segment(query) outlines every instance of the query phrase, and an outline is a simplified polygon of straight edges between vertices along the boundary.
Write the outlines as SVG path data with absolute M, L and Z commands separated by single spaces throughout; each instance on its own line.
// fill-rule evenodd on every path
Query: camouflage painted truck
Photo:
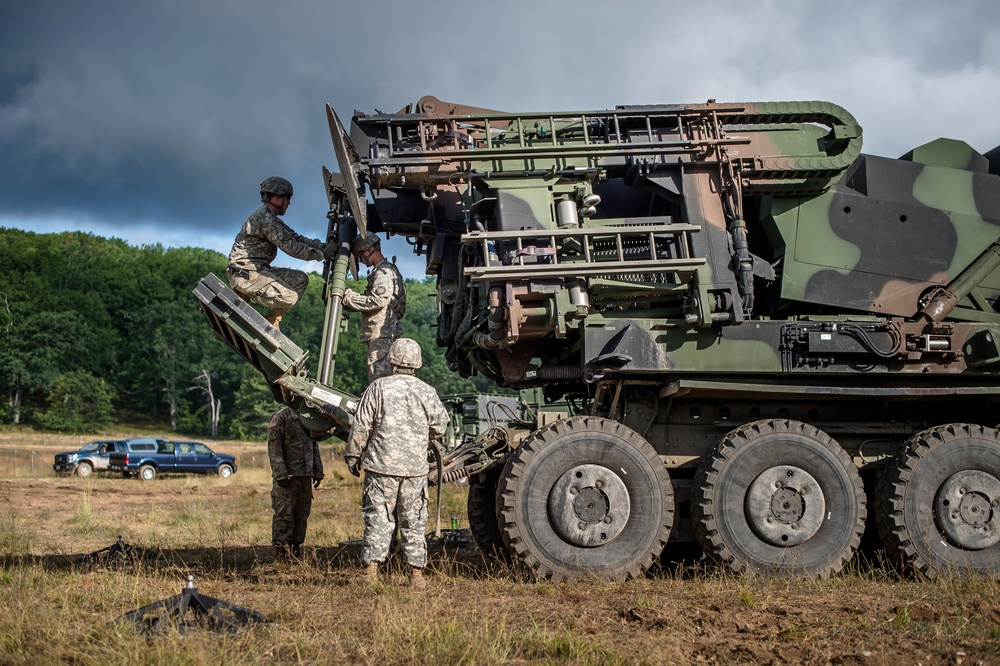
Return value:
M 862 128 L 844 108 L 823 102 L 622 106 L 605 111 L 504 113 L 425 98 L 397 113 L 355 113 L 349 134 L 327 107 L 341 175 L 325 173 L 331 200 L 331 234 L 378 233 L 405 236 L 438 283 L 437 340 L 452 370 L 466 376 L 479 372 L 505 388 L 542 390 L 547 400 L 569 404 L 567 418 L 533 424 L 525 434 L 492 428 L 433 478 L 470 478 L 469 519 L 481 544 L 518 557 L 543 576 L 624 578 L 641 574 L 671 541 L 696 540 L 707 556 L 734 570 L 827 576 L 852 559 L 868 526 L 902 567 L 929 575 L 952 571 L 1000 575 L 1000 250 L 1000 149 L 981 155 L 961 141 L 940 138 L 894 160 L 862 154 Z M 347 258 L 328 273 L 330 299 L 335 301 Z

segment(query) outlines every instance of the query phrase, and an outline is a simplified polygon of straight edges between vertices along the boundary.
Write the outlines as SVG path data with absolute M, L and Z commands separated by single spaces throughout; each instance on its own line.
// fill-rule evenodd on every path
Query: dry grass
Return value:
M 375 588 L 358 582 L 351 548 L 337 545 L 361 537 L 360 485 L 331 454 L 326 481 L 316 494 L 305 560 L 299 564 L 273 563 L 270 548 L 270 485 L 260 443 L 228 443 L 213 446 L 238 456 L 241 471 L 228 480 L 205 476 L 165 476 L 150 482 L 107 477 L 57 479 L 47 469 L 0 479 L 0 663 L 144 664 L 349 663 L 409 664 L 580 663 L 1000 663 L 1000 584 L 993 580 L 901 581 L 887 569 L 857 570 L 824 582 L 732 576 L 697 564 L 653 571 L 646 578 L 622 583 L 592 581 L 560 585 L 536 580 L 522 569 L 486 561 L 476 552 L 434 552 L 427 592 L 412 592 L 398 563 Z M 187 574 L 194 574 L 201 593 L 253 608 L 269 621 L 227 637 L 204 631 L 147 637 L 114 620 L 129 611 L 180 592 Z M 124 568 L 93 567 L 79 556 L 110 545 L 118 535 L 159 555 L 157 559 Z M 466 525 L 464 488 L 449 485 L 443 502 L 445 526 L 452 512 Z M 65 450 L 65 443 L 28 442 L 29 450 Z

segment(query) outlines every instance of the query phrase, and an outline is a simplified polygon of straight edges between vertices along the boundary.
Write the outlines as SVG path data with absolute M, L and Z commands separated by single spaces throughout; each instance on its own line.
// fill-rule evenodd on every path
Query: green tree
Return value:
M 214 425 L 231 436 L 260 437 L 277 404 L 260 374 L 215 338 L 191 292 L 198 280 L 209 272 L 224 278 L 226 258 L 217 252 L 196 248 L 133 247 L 118 239 L 107 239 L 82 233 L 43 234 L 0 228 L 0 391 L 4 391 L 3 419 L 28 423 L 43 413 L 51 425 L 56 402 L 69 396 L 55 396 L 56 385 L 78 370 L 102 383 L 112 397 L 115 416 L 198 436 L 212 433 Z M 437 315 L 434 278 L 406 281 L 408 309 L 403 321 L 403 334 L 418 341 L 424 353 L 424 366 L 417 374 L 443 393 L 498 392 L 492 382 L 480 376 L 464 378 L 450 371 L 435 337 Z M 304 296 L 282 321 L 282 332 L 312 355 L 306 366 L 314 377 L 325 317 L 322 278 L 313 273 Z M 339 342 L 332 385 L 358 396 L 367 385 L 366 348 L 358 338 L 360 315 L 350 314 Z M 354 290 L 364 291 L 366 281 L 349 281 Z
M 105 354 L 97 331 L 77 312 L 43 312 L 28 315 L 23 319 L 8 322 L 0 352 L 0 375 L 9 395 L 10 413 L 15 424 L 21 422 L 21 413 L 23 405 L 41 404 L 44 396 L 50 392 L 60 374 L 74 368 L 90 372 L 100 370 Z
M 279 407 L 266 383 L 264 376 L 249 365 L 244 365 L 244 376 L 236 393 L 231 417 L 227 423 L 226 433 L 231 437 L 243 440 L 260 440 L 265 438 L 270 417 Z
M 76 370 L 58 376 L 48 398 L 49 408 L 38 416 L 39 425 L 47 429 L 74 432 L 98 432 L 108 427 L 111 423 L 112 402 L 110 389 L 104 381 L 83 370 Z

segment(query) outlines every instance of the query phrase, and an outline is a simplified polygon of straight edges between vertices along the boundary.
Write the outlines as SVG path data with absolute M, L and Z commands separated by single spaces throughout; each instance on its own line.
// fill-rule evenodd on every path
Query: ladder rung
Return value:
M 681 273 L 692 273 L 707 262 L 702 257 L 689 259 L 657 260 L 638 260 L 628 261 L 551 264 L 535 264 L 467 267 L 464 272 L 474 281 L 522 279 L 540 279 L 570 277 L 605 277 L 613 275 Z M 572 276 L 567 276 L 567 270 L 572 272 Z
M 461 236 L 461 242 L 476 242 L 485 240 L 534 239 L 597 237 L 610 237 L 614 235 L 641 236 L 648 234 L 666 234 L 677 235 L 702 231 L 700 226 L 688 224 L 656 224 L 641 226 L 629 223 L 639 218 L 617 218 L 600 220 L 606 224 L 610 222 L 617 224 L 619 220 L 623 226 L 633 226 L 634 228 L 626 229 L 616 226 L 589 227 L 585 228 L 494 231 L 471 231 Z

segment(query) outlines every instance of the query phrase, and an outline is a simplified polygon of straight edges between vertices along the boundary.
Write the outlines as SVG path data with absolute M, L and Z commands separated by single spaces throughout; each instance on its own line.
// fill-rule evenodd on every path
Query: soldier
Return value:
M 290 181 L 280 177 L 269 177 L 260 184 L 261 206 L 247 218 L 237 236 L 230 253 L 227 270 L 230 287 L 244 298 L 270 309 L 265 318 L 277 328 L 282 317 L 299 299 L 308 285 L 308 276 L 300 270 L 270 267 L 279 248 L 292 257 L 307 260 L 321 260 L 330 256 L 336 249 L 336 243 L 326 243 L 298 235 L 278 217 L 287 211 L 293 191 Z
M 378 579 L 378 564 L 386 560 L 398 517 L 403 551 L 411 572 L 411 584 L 420 589 L 425 585 L 422 573 L 427 557 L 425 531 L 428 514 L 427 499 L 427 453 L 430 442 L 443 436 L 448 422 L 448 415 L 435 390 L 413 374 L 422 364 L 420 346 L 413 339 L 401 338 L 393 343 L 389 353 L 391 375 L 377 379 L 366 389 L 359 402 L 344 455 L 349 471 L 357 477 L 364 468 L 362 511 L 365 527 L 361 556 L 365 577 L 371 583 Z
M 304 541 L 313 497 L 312 488 L 318 488 L 324 476 L 322 462 L 318 444 L 304 428 L 296 412 L 287 406 L 272 415 L 268 428 L 268 453 L 273 481 L 271 495 L 274 514 L 272 522 L 272 542 L 278 559 L 286 559 L 290 556 L 297 558 L 301 555 L 301 545 Z
M 343 303 L 345 309 L 363 313 L 359 339 L 367 344 L 368 350 L 368 381 L 390 374 L 388 355 L 391 345 L 401 334 L 400 322 L 406 310 L 406 296 L 402 277 L 397 267 L 382 255 L 379 238 L 372 233 L 364 237 L 357 237 L 352 244 L 351 252 L 367 266 L 373 267 L 368 276 L 366 291 L 362 295 L 349 288 L 344 292 Z

